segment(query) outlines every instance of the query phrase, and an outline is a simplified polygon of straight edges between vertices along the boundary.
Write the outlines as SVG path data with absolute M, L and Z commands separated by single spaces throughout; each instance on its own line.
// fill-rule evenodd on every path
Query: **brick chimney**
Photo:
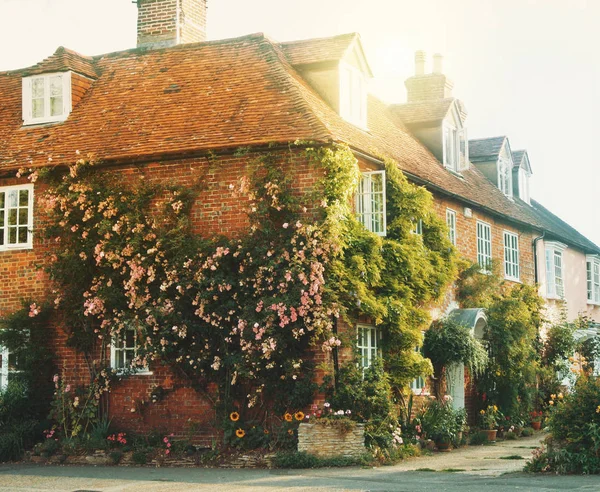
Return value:
M 443 73 L 443 57 L 439 54 L 435 54 L 433 58 L 433 73 L 427 74 L 424 73 L 424 68 L 426 56 L 424 51 L 417 51 L 415 54 L 415 75 L 409 78 L 404 82 L 407 90 L 407 101 L 410 102 L 440 99 L 452 97 L 452 92 L 453 84 Z
M 145 48 L 159 48 L 173 46 L 179 44 L 206 41 L 206 20 L 207 0 L 137 0 L 138 9 L 137 32 L 137 46 Z

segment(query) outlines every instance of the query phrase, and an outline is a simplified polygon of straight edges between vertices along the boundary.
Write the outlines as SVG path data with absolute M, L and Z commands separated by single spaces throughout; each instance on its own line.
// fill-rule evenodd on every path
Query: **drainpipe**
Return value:
M 546 232 L 544 229 L 541 236 L 536 237 L 533 241 L 533 245 L 534 265 L 534 279 L 536 286 L 538 283 L 538 273 L 537 252 L 537 242 L 545 237 Z

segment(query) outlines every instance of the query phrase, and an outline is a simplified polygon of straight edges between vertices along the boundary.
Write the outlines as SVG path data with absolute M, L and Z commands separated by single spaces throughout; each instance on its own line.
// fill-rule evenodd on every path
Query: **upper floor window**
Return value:
M 564 277 L 563 252 L 566 247 L 564 244 L 556 242 L 547 242 L 545 248 L 546 271 L 547 297 L 552 298 L 564 298 L 565 294 L 564 283 Z
M 519 266 L 519 243 L 518 236 L 513 233 L 505 231 L 504 234 L 504 274 L 506 279 L 519 281 L 520 277 Z
M 346 63 L 341 62 L 339 66 L 340 88 L 339 87 L 340 116 L 351 123 L 363 128 L 367 128 L 367 97 L 366 82 L 363 73 L 358 69 Z
M 383 236 L 386 234 L 385 178 L 385 171 L 370 171 L 362 174 L 356 195 L 356 211 L 359 221 L 370 231 Z
M 57 73 L 38 75 L 23 78 L 22 83 L 22 100 L 23 120 L 25 125 L 37 124 L 62 121 L 66 119 L 71 110 L 71 72 Z
M 374 326 L 370 325 L 359 324 L 357 327 L 357 347 L 360 355 L 360 359 L 359 363 L 361 368 L 364 370 L 369 367 L 370 367 L 376 357 L 380 356 L 380 348 L 379 346 L 381 338 L 381 330 Z
M 468 158 L 468 143 L 466 135 L 466 129 L 457 129 L 450 124 L 443 124 L 443 162 L 444 166 L 453 171 L 458 172 L 462 169 L 467 168 Z
M 488 272 L 490 269 L 492 257 L 491 228 L 489 224 L 483 222 L 477 221 L 476 229 L 477 239 L 477 262 L 483 271 Z
M 138 369 L 138 372 L 148 372 L 147 368 L 141 368 L 135 364 L 139 346 L 137 330 L 133 327 L 125 327 L 115 339 L 111 345 L 111 367 L 119 372 L 121 372 Z
M 452 244 L 456 246 L 456 239 L 457 235 L 456 226 L 456 212 L 450 209 L 446 209 L 446 222 L 449 232 L 449 238 Z
M 512 197 L 513 193 L 512 188 L 512 166 L 510 160 L 501 157 L 498 161 L 498 187 L 507 197 Z
M 588 303 L 600 305 L 600 255 L 586 256 L 587 276 L 587 299 Z
M 33 202 L 33 184 L 4 187 L 0 187 L 0 250 L 13 249 L 23 249 L 32 247 Z
M 414 234 L 418 235 L 422 235 L 423 233 L 423 223 L 422 219 L 420 219 L 414 222 L 414 226 L 411 232 Z

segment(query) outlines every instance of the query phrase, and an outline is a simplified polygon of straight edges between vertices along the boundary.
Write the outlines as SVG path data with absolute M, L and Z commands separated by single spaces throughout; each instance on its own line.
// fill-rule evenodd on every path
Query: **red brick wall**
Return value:
M 197 186 L 198 196 L 194 203 L 191 216 L 194 232 L 208 236 L 219 234 L 232 235 L 241 232 L 249 226 L 246 211 L 247 200 L 239 191 L 241 180 L 253 172 L 256 155 L 250 154 L 245 156 L 224 156 L 151 163 L 144 165 L 119 167 L 106 172 L 119 172 L 125 181 L 134 182 L 138 179 L 165 184 Z M 131 376 L 115 383 L 108 399 L 109 416 L 114 424 L 125 430 L 145 432 L 158 428 L 181 437 L 187 435 L 191 424 L 201 424 L 194 438 L 197 443 L 210 445 L 215 432 L 215 416 L 212 403 L 208 397 L 196 391 L 184 380 L 177 377 L 166 367 L 156 364 L 150 367 L 152 374 Z M 41 186 L 37 183 L 34 190 L 35 205 L 34 210 L 34 246 L 32 250 L 0 251 L 0 273 L 4 281 L 0 283 L 0 312 L 9 313 L 20 307 L 20 299 L 27 297 L 42 299 L 49 286 L 48 280 L 36 266 L 43 263 L 44 249 L 36 232 L 42 216 L 39 199 L 42 194 Z M 80 385 L 89 382 L 88 362 L 82 355 L 67 346 L 67 333 L 57 314 L 49 325 L 48 342 L 56 354 L 56 365 L 69 384 Z M 309 163 L 301 153 L 280 152 L 276 159 L 292 175 L 295 194 L 312 189 L 322 174 L 322 170 Z M 158 385 L 167 391 L 159 403 L 149 403 L 152 389 Z M 0 178 L 0 186 L 28 183 L 24 179 Z M 99 342 L 93 359 L 102 359 Z M 49 385 L 53 375 L 48 374 Z M 214 396 L 213 387 L 209 395 Z
M 456 246 L 459 253 L 468 260 L 476 262 L 477 257 L 476 225 L 478 220 L 488 223 L 491 227 L 492 251 L 492 259 L 502 268 L 501 273 L 503 274 L 504 245 L 503 240 L 503 230 L 517 234 L 519 239 L 519 247 L 520 279 L 522 283 L 534 284 L 534 272 L 533 239 L 539 235 L 536 231 L 521 229 L 503 220 L 496 218 L 472 207 L 472 217 L 468 218 L 464 213 L 465 205 L 455 200 L 439 195 L 435 195 L 434 209 L 441 219 L 446 221 L 446 209 L 453 209 L 456 213 L 457 242 Z

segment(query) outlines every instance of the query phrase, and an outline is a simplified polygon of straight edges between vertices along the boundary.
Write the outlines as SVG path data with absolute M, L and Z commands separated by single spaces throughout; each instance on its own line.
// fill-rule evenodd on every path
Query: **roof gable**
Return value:
M 499 136 L 490 138 L 470 139 L 469 142 L 469 156 L 471 161 L 474 162 L 497 161 L 507 142 L 507 136 Z
M 513 170 L 524 169 L 527 174 L 531 175 L 532 171 L 528 154 L 526 150 L 516 150 L 512 151 L 513 163 L 514 165 Z
M 97 67 L 93 58 L 85 56 L 61 46 L 50 56 L 37 64 L 26 69 L 21 70 L 23 76 L 37 75 L 45 73 L 68 71 L 72 71 L 93 79 L 96 79 L 98 75 L 97 71 Z

